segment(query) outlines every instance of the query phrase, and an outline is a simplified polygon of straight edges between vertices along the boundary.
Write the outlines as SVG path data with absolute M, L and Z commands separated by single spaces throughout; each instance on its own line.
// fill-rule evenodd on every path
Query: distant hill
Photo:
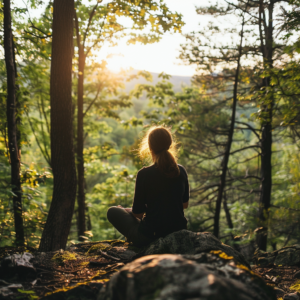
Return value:
M 174 87 L 174 91 L 176 92 L 180 91 L 182 86 L 186 86 L 191 84 L 191 77 L 184 76 L 172 75 L 169 80 L 173 85 Z M 126 90 L 127 92 L 133 89 L 136 84 L 149 84 L 154 85 L 163 79 L 158 77 L 159 73 L 154 73 L 150 72 L 153 78 L 153 81 L 151 82 L 147 81 L 143 78 L 135 79 L 131 81 L 126 83 Z M 137 70 L 132 70 L 133 74 L 135 74 L 139 71 Z

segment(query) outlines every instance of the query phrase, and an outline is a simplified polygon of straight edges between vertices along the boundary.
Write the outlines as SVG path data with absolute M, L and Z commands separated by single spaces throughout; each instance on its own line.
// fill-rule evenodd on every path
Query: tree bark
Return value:
M 256 239 L 257 245 L 260 249 L 266 251 L 267 247 L 268 222 L 269 216 L 269 210 L 271 202 L 272 176 L 272 166 L 271 162 L 272 156 L 272 116 L 274 101 L 271 96 L 271 102 L 267 104 L 263 103 L 261 109 L 269 116 L 263 120 L 262 126 L 261 149 L 261 193 L 259 203 L 259 226 L 263 228 L 258 231 Z M 260 0 L 260 21 L 267 25 L 265 31 L 265 44 L 262 43 L 261 48 L 263 58 L 264 68 L 272 68 L 273 64 L 273 14 L 274 4 L 272 0 L 268 7 L 269 22 L 264 18 L 265 14 L 263 14 L 263 0 Z M 267 77 L 263 79 L 263 86 L 267 89 L 270 85 L 270 78 Z
M 16 116 L 17 103 L 16 94 L 16 87 L 15 78 L 16 74 L 14 54 L 13 39 L 11 24 L 11 13 L 10 0 L 3 0 L 4 22 L 4 41 L 5 59 L 7 75 L 7 119 L 8 135 L 9 149 L 11 168 L 11 181 L 13 197 L 13 204 L 16 238 L 15 243 L 18 245 L 24 245 L 24 233 L 22 213 L 22 195 L 20 177 L 20 156 L 18 144 L 18 132 Z
M 222 163 L 222 170 L 220 178 L 220 182 L 219 186 L 214 219 L 214 234 L 218 239 L 219 235 L 219 222 L 223 193 L 226 183 L 226 175 L 228 167 L 228 163 L 229 159 L 231 146 L 233 137 L 235 122 L 237 95 L 238 81 L 240 65 L 240 60 L 242 53 L 242 47 L 244 31 L 244 27 L 245 19 L 243 15 L 243 20 L 242 24 L 241 35 L 238 58 L 237 63 L 237 67 L 235 75 L 235 81 L 234 85 L 233 98 L 232 111 L 230 127 L 228 135 L 228 139 Z
M 84 145 L 83 122 L 83 92 L 84 78 L 85 56 L 83 47 L 79 44 L 79 55 L 78 72 L 79 70 L 78 79 L 78 87 L 77 110 L 77 164 L 78 186 L 77 200 L 78 206 L 78 240 L 84 240 L 80 237 L 84 235 L 86 229 L 85 210 L 86 212 L 85 197 L 85 191 L 84 164 L 83 151 Z
M 39 250 L 42 251 L 52 251 L 65 248 L 71 224 L 76 194 L 76 171 L 73 144 L 72 113 L 72 67 L 73 45 L 73 28 L 74 6 L 74 0 L 54 0 L 53 25 L 53 30 L 51 72 L 50 90 L 51 106 L 51 160 L 54 178 L 53 195 L 51 204 L 46 224 L 43 232 Z
M 84 148 L 84 137 L 83 120 L 84 116 L 83 109 L 83 101 L 84 79 L 85 58 L 84 47 L 84 43 L 81 42 L 81 36 L 80 36 L 78 20 L 76 13 L 75 14 L 75 25 L 77 42 L 78 52 L 78 72 L 77 95 L 77 165 L 78 187 L 77 197 L 78 211 L 78 218 L 77 222 L 78 230 L 78 239 L 81 241 L 85 240 L 82 238 L 86 230 L 86 226 L 85 213 L 86 209 L 85 200 L 85 189 L 84 166 L 83 150 Z
M 227 201 L 226 193 L 224 190 L 224 198 L 223 205 L 225 213 L 228 226 L 231 229 L 233 229 L 233 225 L 232 220 L 229 209 L 228 210 Z M 232 237 L 233 239 L 233 234 Z

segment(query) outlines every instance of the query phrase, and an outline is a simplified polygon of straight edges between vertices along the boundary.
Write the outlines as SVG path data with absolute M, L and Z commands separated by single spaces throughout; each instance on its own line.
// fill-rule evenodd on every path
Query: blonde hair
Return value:
M 166 176 L 171 177 L 175 177 L 179 176 L 180 172 L 179 168 L 177 164 L 177 156 L 178 154 L 177 145 L 172 136 L 171 130 L 167 127 L 163 126 L 153 126 L 150 127 L 141 141 L 139 149 L 139 157 L 143 160 L 153 161 L 157 166 Z

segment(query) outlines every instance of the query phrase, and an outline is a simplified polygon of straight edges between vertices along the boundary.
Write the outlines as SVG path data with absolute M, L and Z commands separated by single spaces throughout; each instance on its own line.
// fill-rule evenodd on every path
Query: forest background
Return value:
M 300 181 L 299 128 L 300 84 L 299 49 L 299 1 L 262 0 L 224 1 L 208 4 L 200 2 L 194 7 L 200 23 L 194 32 L 185 32 L 185 21 L 188 17 L 168 7 L 168 1 L 124 1 L 76 1 L 73 20 L 72 103 L 71 113 L 77 178 L 75 210 L 70 212 L 72 219 L 67 243 L 118 238 L 122 237 L 106 220 L 106 210 L 113 205 L 131 206 L 133 197 L 136 172 L 143 166 L 150 163 L 140 161 L 137 154 L 139 140 L 150 125 L 164 124 L 172 128 L 180 149 L 179 163 L 185 166 L 189 175 L 191 190 L 190 207 L 185 211 L 191 231 L 211 231 L 225 243 L 240 249 L 244 245 L 270 250 L 299 242 Z M 52 200 L 53 182 L 51 147 L 56 141 L 50 137 L 51 127 L 50 81 L 52 53 L 52 37 L 53 3 L 44 1 L 13 1 L 11 7 L 13 46 L 16 74 L 16 108 L 14 113 L 20 165 L 20 187 L 11 183 L 14 148 L 9 147 L 8 94 L 8 74 L 5 62 L 5 6 L 8 1 L 4 0 L 0 8 L 1 35 L 0 146 L 0 246 L 19 244 L 38 248 Z M 115 48 L 126 53 L 127 45 L 146 48 L 162 42 L 164 35 L 178 36 L 179 56 L 181 62 L 194 72 L 193 76 L 171 76 L 166 72 L 158 73 L 126 68 L 114 72 L 108 63 L 114 59 Z M 154 65 L 160 60 L 159 53 L 144 58 Z M 123 63 L 116 58 L 115 65 Z M 68 228 L 60 228 L 68 233 Z

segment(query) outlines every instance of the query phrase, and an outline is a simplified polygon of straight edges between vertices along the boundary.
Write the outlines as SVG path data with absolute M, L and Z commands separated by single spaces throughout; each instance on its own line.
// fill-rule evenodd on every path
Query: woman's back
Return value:
M 144 213 L 146 214 L 141 222 L 140 229 L 142 233 L 151 236 L 164 236 L 169 233 L 186 228 L 187 221 L 184 216 L 183 207 L 183 203 L 189 202 L 189 185 L 186 170 L 180 165 L 178 165 L 180 172 L 178 176 L 173 178 L 167 177 L 155 164 L 151 166 L 142 168 L 138 173 L 136 183 L 135 195 L 132 210 L 133 213 L 137 214 Z
M 151 159 L 154 164 L 148 167 L 142 168 L 137 174 L 134 199 L 132 208 L 112 207 L 108 209 L 107 216 L 108 220 L 114 225 L 117 230 L 126 236 L 129 241 L 138 246 L 144 246 L 150 243 L 157 238 L 182 229 L 186 229 L 187 221 L 184 215 L 183 209 L 188 207 L 189 195 L 189 190 L 188 177 L 184 168 L 177 164 L 177 151 L 176 144 L 173 140 L 171 130 L 163 126 L 154 126 L 149 129 L 142 140 L 140 145 L 139 154 L 141 159 Z

